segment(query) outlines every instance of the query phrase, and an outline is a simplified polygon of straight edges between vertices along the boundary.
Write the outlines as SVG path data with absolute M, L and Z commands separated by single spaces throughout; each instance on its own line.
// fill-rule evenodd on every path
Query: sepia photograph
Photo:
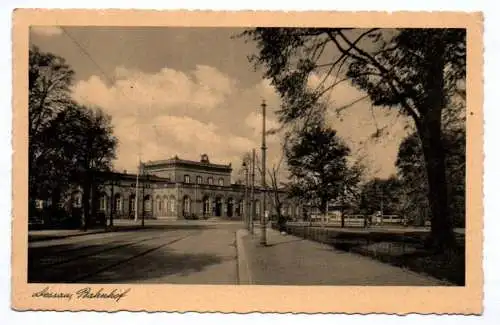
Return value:
M 65 299 L 101 298 L 119 302 L 132 294 L 134 284 L 189 285 L 228 285 L 259 287 L 357 287 L 466 288 L 469 270 L 466 261 L 468 238 L 468 135 L 467 119 L 474 114 L 468 107 L 468 32 L 466 27 L 353 27 L 349 25 L 329 27 L 275 26 L 168 26 L 29 24 L 26 53 L 27 106 L 27 184 L 25 228 L 26 283 L 39 285 L 29 292 L 32 298 Z M 71 291 L 60 290 L 62 284 L 73 284 Z

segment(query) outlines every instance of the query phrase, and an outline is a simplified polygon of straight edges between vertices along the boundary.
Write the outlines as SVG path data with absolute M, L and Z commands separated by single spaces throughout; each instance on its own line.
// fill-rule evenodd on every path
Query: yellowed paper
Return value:
M 17 310 L 165 311 L 232 312 L 237 313 L 260 312 L 328 313 L 387 313 L 396 314 L 419 313 L 437 313 L 478 314 L 482 312 L 483 285 L 482 256 L 483 220 L 482 186 L 483 164 L 483 17 L 480 13 L 384 12 L 229 12 L 105 10 L 38 10 L 20 9 L 13 12 L 13 150 L 12 287 L 12 307 Z M 166 27 L 170 26 L 215 27 L 293 26 L 308 27 L 364 27 L 467 28 L 467 120 L 466 165 L 466 286 L 315 286 L 237 285 L 124 283 L 116 284 L 89 284 L 27 283 L 28 224 L 28 55 L 30 26 L 103 26 Z M 117 299 L 75 299 L 79 290 L 97 291 L 101 289 L 106 292 L 115 292 Z M 44 289 L 63 296 L 59 298 L 45 298 L 40 294 Z M 225 117 L 229 123 L 236 123 L 230 114 Z M 63 295 L 73 295 L 73 299 L 65 299 Z M 229 52 L 224 60 L 231 60 Z

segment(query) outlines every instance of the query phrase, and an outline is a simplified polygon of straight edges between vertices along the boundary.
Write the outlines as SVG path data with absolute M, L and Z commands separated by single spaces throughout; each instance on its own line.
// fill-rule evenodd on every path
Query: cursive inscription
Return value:
M 126 296 L 130 291 L 130 289 L 120 290 L 119 289 L 105 290 L 104 288 L 100 288 L 97 290 L 87 287 L 71 292 L 52 291 L 50 287 L 46 287 L 41 290 L 33 293 L 31 297 L 37 298 L 60 299 L 65 299 L 69 300 L 76 299 L 106 299 L 113 300 L 117 302 L 126 297 Z
M 46 287 L 40 291 L 36 292 L 32 294 L 32 297 L 39 298 L 49 298 L 64 299 L 71 300 L 73 296 L 73 294 L 69 292 L 58 292 L 50 291 L 50 287 Z

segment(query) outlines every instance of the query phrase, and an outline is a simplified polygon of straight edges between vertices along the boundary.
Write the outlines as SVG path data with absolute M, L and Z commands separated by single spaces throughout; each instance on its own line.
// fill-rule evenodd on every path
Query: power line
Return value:
M 68 32 L 64 26 L 58 26 L 63 32 L 77 47 L 98 69 L 102 75 L 108 82 L 111 85 L 116 84 L 116 79 L 108 76 L 108 75 L 100 65 L 96 61 L 88 51 Z M 140 134 L 139 112 L 139 108 L 137 108 L 136 113 L 137 140 L 138 159 L 140 165 L 142 153 L 142 144 Z M 116 87 L 121 94 L 128 99 L 131 99 L 118 87 Z
M 101 73 L 107 80 L 110 84 L 114 84 L 115 82 L 114 78 L 110 78 L 101 66 L 95 61 L 87 50 L 72 36 L 71 35 L 65 28 L 61 26 L 60 28 L 69 39 L 79 48 L 81 52 L 85 54 L 94 65 L 99 69 Z

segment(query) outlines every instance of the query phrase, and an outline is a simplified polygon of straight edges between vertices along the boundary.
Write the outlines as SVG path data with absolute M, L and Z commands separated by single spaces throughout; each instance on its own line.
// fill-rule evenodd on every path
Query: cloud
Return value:
M 233 90 L 233 81 L 215 68 L 198 65 L 191 73 L 186 73 L 167 68 L 162 69 L 156 73 L 150 74 L 137 70 L 121 67 L 116 68 L 114 78 L 115 82 L 111 85 L 106 84 L 100 76 L 93 76 L 76 84 L 73 90 L 73 95 L 76 100 L 82 103 L 100 106 L 114 116 L 118 116 L 132 112 L 138 113 L 145 122 L 162 115 L 181 111 L 193 114 L 205 111 L 210 111 L 221 105 Z
M 38 35 L 45 36 L 54 36 L 59 35 L 63 33 L 62 29 L 56 26 L 32 26 L 31 29 L 32 32 Z
M 179 71 L 167 67 L 152 73 L 124 67 L 116 67 L 113 84 L 106 83 L 100 76 L 93 76 L 76 84 L 73 89 L 73 97 L 83 104 L 100 106 L 112 116 L 116 135 L 119 140 L 116 168 L 135 172 L 139 155 L 142 160 L 167 159 L 175 155 L 187 159 L 198 160 L 202 153 L 208 154 L 213 162 L 232 163 L 236 175 L 243 155 L 255 148 L 260 156 L 262 118 L 261 103 L 264 98 L 267 103 L 266 127 L 271 130 L 280 126 L 276 113 L 280 106 L 280 98 L 268 80 L 263 80 L 243 88 L 237 87 L 238 82 L 213 67 L 198 65 L 190 71 Z M 364 94 L 345 82 L 332 90 L 327 118 L 328 122 L 348 144 L 355 156 L 365 156 L 376 176 L 385 177 L 394 172 L 394 163 L 400 141 L 406 133 L 403 127 L 406 119 L 398 116 L 395 110 L 384 110 L 375 106 L 372 113 L 368 102 L 358 102 L 338 116 L 334 108 L 349 102 Z M 268 143 L 267 160 L 270 167 L 277 163 L 281 155 L 281 135 L 267 136 Z M 371 136 L 376 130 L 376 125 L 380 128 L 386 126 L 384 136 L 375 142 Z
M 145 160 L 151 160 L 166 159 L 177 155 L 185 159 L 197 160 L 202 152 L 208 154 L 213 162 L 236 164 L 244 152 L 256 145 L 252 140 L 235 134 L 221 128 L 211 122 L 206 123 L 186 116 L 161 116 L 156 119 L 154 125 L 137 125 L 132 118 L 126 118 L 115 121 L 115 134 L 120 140 L 117 165 L 118 169 L 134 170 L 139 154 Z

